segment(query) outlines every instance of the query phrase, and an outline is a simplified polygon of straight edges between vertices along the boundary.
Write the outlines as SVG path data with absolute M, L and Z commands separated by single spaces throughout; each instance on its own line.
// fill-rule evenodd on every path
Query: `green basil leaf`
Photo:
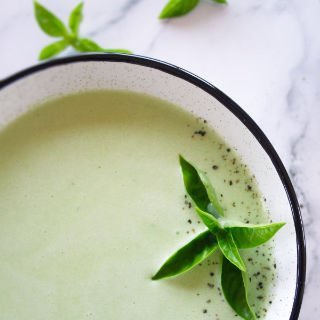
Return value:
M 251 308 L 248 301 L 247 286 L 247 274 L 241 271 L 233 264 L 229 262 L 230 261 L 223 256 L 221 279 L 221 283 L 223 292 L 226 299 L 229 304 L 236 313 L 241 317 L 246 320 L 256 320 L 255 314 Z
M 219 216 L 224 216 L 224 212 L 218 200 L 218 198 L 214 189 L 208 178 L 205 173 L 200 170 L 198 170 L 198 173 L 203 184 L 204 185 L 208 195 L 210 202 L 207 208 L 208 211 L 218 217 Z
M 206 211 L 209 204 L 210 204 L 210 200 L 205 187 L 200 177 L 198 172 L 194 166 L 186 160 L 180 155 L 179 158 L 181 168 L 183 176 L 184 184 L 187 192 L 197 207 L 204 211 Z
M 206 211 L 214 215 L 218 218 L 223 215 L 223 210 L 220 206 L 213 188 L 205 174 L 199 171 L 190 163 L 186 160 L 180 155 L 179 158 L 181 168 L 185 187 L 187 192 L 197 207 L 203 211 Z
M 39 3 L 36 1 L 34 1 L 34 5 L 35 15 L 37 21 L 41 29 L 47 34 L 53 37 L 67 37 L 67 30 L 62 21 L 44 7 Z
M 166 5 L 161 12 L 159 16 L 160 19 L 164 19 L 169 18 L 181 16 L 186 14 L 193 10 L 198 4 L 200 0 L 169 0 L 169 1 Z
M 225 257 L 233 264 L 242 271 L 246 272 L 246 267 L 241 257 L 235 242 L 230 231 L 226 231 L 224 230 L 216 234 L 216 236 L 218 243 L 220 249 Z
M 103 52 L 116 53 L 120 53 L 131 54 L 132 52 L 128 50 L 124 49 L 107 49 L 103 48 L 95 42 L 94 41 L 87 38 L 83 38 L 79 39 L 73 43 L 73 47 L 77 50 L 81 52 Z
M 258 246 L 270 240 L 286 223 L 273 223 L 271 224 L 262 225 L 244 226 L 239 226 L 225 227 L 225 229 L 230 231 L 236 244 L 237 248 L 253 248 Z
M 104 52 L 111 53 L 119 53 L 128 54 L 132 54 L 132 52 L 130 50 L 118 48 L 114 49 L 110 49 L 106 48 L 104 50 L 103 48 Z
M 160 269 L 152 278 L 152 280 L 157 280 L 161 279 L 175 276 L 183 273 L 191 269 L 200 263 L 205 259 L 211 255 L 218 247 L 217 242 L 215 236 L 211 232 L 207 230 L 199 235 L 190 242 L 180 249 L 169 258 L 163 265 Z
M 214 2 L 222 4 L 227 4 L 227 0 L 213 0 Z
M 80 2 L 73 10 L 70 15 L 69 18 L 69 27 L 75 36 L 77 36 L 79 32 L 79 28 L 81 23 L 83 19 L 83 2 Z
M 201 210 L 197 206 L 195 209 L 197 213 L 201 219 L 203 223 L 207 226 L 210 231 L 215 234 L 215 233 L 220 231 L 223 229 L 218 219 L 216 219 L 213 215 Z
M 39 55 L 39 60 L 43 60 L 48 59 L 58 54 L 67 48 L 69 44 L 65 39 L 58 41 L 48 45 L 42 49 Z
M 103 52 L 103 48 L 101 47 L 95 42 L 87 38 L 82 38 L 75 41 L 75 43 L 73 45 L 75 49 L 81 52 Z

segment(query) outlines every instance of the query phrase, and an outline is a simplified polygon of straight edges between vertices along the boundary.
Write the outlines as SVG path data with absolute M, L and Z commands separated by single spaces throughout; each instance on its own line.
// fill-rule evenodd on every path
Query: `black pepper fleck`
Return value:
M 195 136 L 196 135 L 199 135 L 203 137 L 206 135 L 206 131 L 205 131 L 201 129 L 201 130 L 194 131 Z
M 256 289 L 263 289 L 263 283 L 261 282 L 258 283 L 258 288 Z

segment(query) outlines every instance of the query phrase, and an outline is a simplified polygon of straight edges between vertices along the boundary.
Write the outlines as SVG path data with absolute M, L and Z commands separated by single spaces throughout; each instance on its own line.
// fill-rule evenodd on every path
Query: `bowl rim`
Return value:
M 295 227 L 297 251 L 297 273 L 295 293 L 291 314 L 289 320 L 298 320 L 302 303 L 305 284 L 306 270 L 306 249 L 304 229 L 300 208 L 292 183 L 284 166 L 273 146 L 267 137 L 251 117 L 236 103 L 224 93 L 209 82 L 186 70 L 175 65 L 156 59 L 144 56 L 112 53 L 96 53 L 94 54 L 88 54 L 78 55 L 55 59 L 27 68 L 8 77 L 0 81 L 0 91 L 6 87 L 21 79 L 30 75 L 56 66 L 80 62 L 116 62 L 133 64 L 160 70 L 166 73 L 184 80 L 205 91 L 216 99 L 239 119 L 254 136 L 267 154 L 272 162 L 278 174 L 285 189 L 290 206 Z

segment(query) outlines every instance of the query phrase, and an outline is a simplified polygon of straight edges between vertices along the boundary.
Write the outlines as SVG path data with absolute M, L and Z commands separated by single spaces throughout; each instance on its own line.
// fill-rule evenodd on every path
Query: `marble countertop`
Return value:
M 85 17 L 81 31 L 82 35 L 89 36 L 106 47 L 125 47 L 136 53 L 164 60 L 182 67 L 204 78 L 215 85 L 227 94 L 245 109 L 265 132 L 277 150 L 292 178 L 301 206 L 306 232 L 308 256 L 308 272 L 305 296 L 300 319 L 307 320 L 317 319 L 320 309 L 318 298 L 320 283 L 320 250 L 317 245 L 320 241 L 320 203 L 319 198 L 320 176 L 320 104 L 320 0 L 301 1 L 297 0 L 250 0 L 244 1 L 230 0 L 227 6 L 204 1 L 189 15 L 183 18 L 167 21 L 157 21 L 157 16 L 166 1 L 128 0 L 89 0 L 85 5 Z M 28 0 L 12 0 L 3 2 L 0 13 L 0 79 L 26 67 L 37 63 L 37 55 L 42 47 L 52 41 L 40 31 L 34 20 L 32 2 Z M 64 20 L 77 1 L 43 0 L 42 2 Z M 72 54 L 72 50 L 64 52 L 63 56 Z

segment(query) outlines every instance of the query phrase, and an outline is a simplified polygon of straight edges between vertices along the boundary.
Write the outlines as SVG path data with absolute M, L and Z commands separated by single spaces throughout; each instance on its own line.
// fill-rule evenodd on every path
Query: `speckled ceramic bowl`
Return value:
M 305 246 L 302 222 L 296 197 L 287 173 L 281 161 L 268 139 L 250 117 L 234 102 L 219 90 L 207 82 L 192 74 L 175 66 L 148 58 L 130 55 L 98 54 L 65 58 L 38 65 L 14 75 L 0 82 L 0 128 L 7 124 L 36 104 L 44 100 L 71 93 L 96 89 L 121 89 L 145 93 L 167 100 L 184 108 L 208 120 L 211 126 L 227 141 L 229 145 L 237 149 L 244 162 L 249 166 L 256 177 L 261 191 L 267 200 L 267 207 L 272 214 L 275 221 L 284 221 L 288 224 L 277 236 L 277 244 L 275 250 L 275 256 L 277 263 L 278 277 L 274 291 L 274 301 L 269 310 L 266 319 L 270 320 L 281 319 L 298 319 L 303 293 L 305 277 Z

